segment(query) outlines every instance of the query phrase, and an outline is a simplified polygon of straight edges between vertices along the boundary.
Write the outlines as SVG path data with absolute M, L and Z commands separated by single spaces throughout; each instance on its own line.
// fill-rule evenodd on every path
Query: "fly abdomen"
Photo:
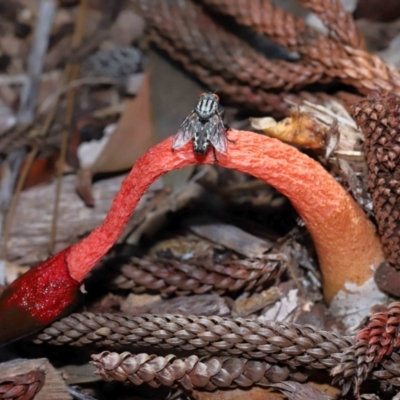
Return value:
M 207 151 L 210 143 L 209 138 L 209 134 L 208 136 L 207 132 L 203 129 L 200 130 L 195 132 L 193 136 L 193 144 L 194 152 L 198 154 L 205 154 Z

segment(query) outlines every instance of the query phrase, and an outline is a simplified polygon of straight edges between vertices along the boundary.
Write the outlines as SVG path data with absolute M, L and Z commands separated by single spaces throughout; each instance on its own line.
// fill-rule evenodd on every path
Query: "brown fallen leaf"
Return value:
M 24 374 L 16 375 L 8 377 L 2 377 L 0 380 L 0 398 L 2 399 L 29 400 L 34 398 L 36 393 L 40 391 L 45 381 L 45 374 L 40 369 L 36 369 Z
M 8 260 L 20 265 L 33 264 L 48 258 L 48 240 L 51 222 L 52 201 L 43 202 L 43 199 L 53 199 L 55 190 L 55 181 L 48 185 L 34 187 L 22 192 L 17 208 L 7 248 Z M 104 220 L 113 199 L 120 186 L 124 176 L 118 176 L 97 181 L 93 186 L 93 196 L 96 202 L 96 209 L 84 207 L 74 190 L 75 176 L 67 175 L 63 177 L 60 205 L 59 228 L 56 239 L 56 252 L 74 243 L 97 226 Z M 147 216 L 142 214 L 147 212 L 147 205 L 156 194 L 157 187 L 153 186 L 146 193 L 140 202 L 138 215 L 131 220 L 133 225 Z
M 107 142 L 94 161 L 85 162 L 85 160 L 80 159 L 82 169 L 78 174 L 76 189 L 85 202 L 86 206 L 94 206 L 94 201 L 91 192 L 91 180 L 92 176 L 98 173 L 112 173 L 130 169 L 135 162 L 153 143 L 153 125 L 151 117 L 150 101 L 149 75 L 146 71 L 143 76 L 143 82 L 135 98 L 126 100 L 126 105 L 115 129 L 109 136 L 101 139 Z
M 279 389 L 282 393 L 286 395 L 289 400 L 331 400 L 332 398 L 324 394 L 318 390 L 313 388 L 307 384 L 302 384 L 297 382 L 291 381 L 286 381 L 278 383 L 269 385 L 272 387 Z
M 96 382 L 100 380 L 100 377 L 94 374 L 95 369 L 94 365 L 89 363 L 81 365 L 69 364 L 64 366 L 59 370 L 63 376 L 64 380 L 67 385 L 77 385 L 84 384 L 92 382 Z
M 126 107 L 119 121 L 115 130 L 112 134 L 109 141 L 95 162 L 91 167 L 92 173 L 116 172 L 131 168 L 134 163 L 153 143 L 153 124 L 151 118 L 150 101 L 149 75 L 146 71 L 143 78 L 143 82 L 135 98 L 127 100 Z
M 238 227 L 218 222 L 212 222 L 205 224 L 191 223 L 188 228 L 197 235 L 219 244 L 223 246 L 247 257 L 259 257 L 264 253 L 268 251 L 272 248 L 272 243 L 266 239 L 262 239 L 244 231 Z
M 281 296 L 282 294 L 278 287 L 272 287 L 266 290 L 265 290 L 260 293 L 256 293 L 247 298 L 240 298 L 235 301 L 234 306 L 232 311 L 232 315 L 236 317 L 246 317 L 262 309 L 268 305 L 274 304 Z
M 128 223 L 125 231 L 127 235 L 123 233 L 117 243 L 122 243 L 137 244 L 143 235 L 149 238 L 153 237 L 167 222 L 167 216 L 169 212 L 175 212 L 181 209 L 195 199 L 199 198 L 205 191 L 204 188 L 195 182 L 189 182 L 184 186 L 171 193 L 167 188 L 158 192 L 151 203 L 142 214 L 135 213 L 133 217 Z M 158 183 L 162 185 L 161 179 Z
M 176 133 L 181 123 L 191 110 L 200 93 L 204 91 L 203 87 L 169 59 L 155 51 L 151 49 L 148 53 L 150 75 L 151 97 L 152 112 L 154 119 L 156 141 L 158 142 L 163 140 L 172 134 Z M 163 182 L 170 186 L 173 190 L 181 188 L 187 182 L 194 171 L 194 166 L 172 171 L 162 177 Z M 167 75 L 168 79 L 164 79 Z
M 274 391 L 272 392 L 267 389 L 258 387 L 254 387 L 248 390 L 243 389 L 225 390 L 219 390 L 212 392 L 193 391 L 191 394 L 194 400 L 242 400 L 244 399 L 249 400 L 276 400 L 285 399 L 286 397 L 282 394 Z
M 55 399 L 60 400 L 71 400 L 72 398 L 69 394 L 66 386 L 63 380 L 59 374 L 46 358 L 32 360 L 18 359 L 3 363 L 0 364 L 0 389 L 1 387 L 1 382 L 5 377 L 6 379 L 19 376 L 18 382 L 22 384 L 32 382 L 33 385 L 39 389 L 36 394 L 32 393 L 32 397 L 23 397 L 24 399 L 47 400 L 51 400 Z M 35 371 L 39 371 L 43 374 L 45 378 L 41 385 L 34 384 L 39 382 L 34 375 L 28 375 Z M 0 390 L 0 398 L 13 399 L 17 398 L 17 396 L 2 397 L 2 393 Z M 14 385 L 15 390 L 20 390 L 22 389 Z M 10 392 L 12 390 L 10 386 Z
M 291 117 L 286 118 L 280 122 L 276 122 L 273 118 L 269 117 L 256 119 L 252 117 L 251 121 L 253 128 L 260 130 L 272 137 L 277 138 L 285 142 L 316 150 L 323 149 L 325 146 L 327 133 L 328 129 L 307 114 L 302 112 L 295 111 Z
M 197 315 L 210 316 L 214 315 L 221 316 L 226 316 L 230 314 L 230 310 L 223 298 L 217 295 L 211 294 L 201 294 L 203 295 L 182 296 L 153 303 L 135 310 L 140 313 L 159 314 L 163 314 L 167 313 L 171 314 L 192 315 Z M 130 310 L 130 314 L 135 311 Z

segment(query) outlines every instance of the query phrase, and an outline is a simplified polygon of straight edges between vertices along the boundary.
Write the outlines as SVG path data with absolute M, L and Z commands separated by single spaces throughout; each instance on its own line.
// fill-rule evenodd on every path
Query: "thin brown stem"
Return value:
M 55 198 L 49 245 L 49 252 L 53 254 L 56 239 L 58 215 L 62 184 L 62 178 L 67 152 L 69 131 L 73 116 L 76 93 L 73 89 L 67 92 L 67 108 L 64 120 L 64 127 L 61 138 L 61 148 L 58 167 L 57 170 L 57 181 Z M 81 44 L 85 29 L 85 25 L 87 17 L 88 7 L 88 0 L 82 0 L 81 3 L 77 21 L 71 44 L 71 51 L 76 50 L 79 46 Z M 65 74 L 67 83 L 77 79 L 79 72 L 79 64 L 75 63 L 70 63 L 66 65 Z

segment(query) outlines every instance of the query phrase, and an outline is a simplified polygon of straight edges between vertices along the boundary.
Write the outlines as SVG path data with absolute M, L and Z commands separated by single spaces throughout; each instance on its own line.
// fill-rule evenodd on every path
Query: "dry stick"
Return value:
M 48 45 L 52 25 L 55 12 L 55 3 L 51 0 L 42 0 L 40 4 L 36 30 L 31 51 L 28 60 L 28 76 L 22 90 L 20 107 L 18 115 L 18 122 L 17 129 L 22 129 L 23 126 L 27 126 L 33 121 L 40 81 L 44 60 Z M 26 154 L 26 149 L 13 152 L 18 155 L 19 161 L 15 166 L 16 172 L 12 181 L 7 182 L 8 188 L 7 192 L 9 197 L 6 198 L 2 197 L 1 203 L 1 207 L 0 238 L 2 234 L 3 225 L 7 233 L 7 229 L 8 220 L 3 224 L 3 218 L 6 213 L 12 201 L 11 194 L 18 176 L 18 172 L 21 164 Z M 2 247 L 2 257 L 4 260 L 7 241 L 4 239 Z M 5 187 L 3 184 L 0 192 L 4 192 Z
M 28 60 L 28 78 L 22 90 L 20 107 L 18 115 L 18 122 L 24 125 L 26 125 L 32 122 L 34 118 L 35 106 L 37 102 L 37 98 L 43 66 L 44 60 L 47 50 L 56 6 L 53 0 L 42 0 L 40 4 L 36 30 L 35 32 L 33 45 Z
M 15 214 L 16 209 L 23 186 L 26 180 L 27 176 L 37 154 L 38 150 L 38 146 L 34 146 L 29 153 L 27 157 L 25 157 L 24 163 L 19 174 L 18 180 L 15 188 L 15 192 L 11 202 L 9 210 L 5 217 L 3 237 L 2 247 L 1 251 L 3 260 L 7 258 L 7 246 L 8 242 L 13 219 Z
M 24 85 L 27 79 L 27 75 L 25 74 L 16 74 L 12 75 L 6 74 L 0 74 L 0 86 L 17 85 Z
M 39 106 L 38 111 L 39 116 L 46 113 L 49 108 L 53 106 L 59 101 L 62 96 L 71 91 L 82 86 L 89 85 L 87 86 L 104 85 L 117 85 L 118 83 L 115 79 L 104 77 L 86 77 L 82 78 L 76 79 L 67 83 L 57 91 L 48 95 Z M 66 77 L 68 71 L 66 69 L 64 73 Z M 68 79 L 64 78 L 64 82 Z
M 62 132 L 61 153 L 60 151 L 59 163 L 57 173 L 57 181 L 52 222 L 49 245 L 49 252 L 53 253 L 55 244 L 57 227 L 58 213 L 62 182 L 62 178 L 67 151 L 69 130 L 71 125 L 75 101 L 75 91 L 72 90 L 67 93 L 67 108 L 64 121 L 64 128 Z M 85 28 L 85 23 L 87 18 L 88 4 L 88 0 L 82 0 L 74 33 L 72 40 L 71 47 L 72 52 L 78 48 L 82 40 Z M 68 82 L 77 79 L 79 72 L 79 64 L 75 63 L 69 63 L 66 68 L 66 74 Z
M 7 245 L 12 225 L 12 221 L 14 217 L 21 192 L 31 167 L 39 150 L 39 146 L 35 143 L 27 157 L 20 173 L 13 198 L 11 202 L 10 208 L 5 221 L 3 238 L 2 257 L 5 259 L 7 255 Z M 62 95 L 83 84 L 94 84 L 103 83 L 103 80 L 87 80 L 83 79 L 81 80 L 73 80 L 57 93 L 49 96 L 51 99 L 51 102 L 48 97 L 41 105 L 38 111 L 38 114 L 44 113 L 50 106 L 44 107 L 43 104 L 47 102 L 51 104 L 51 109 L 47 115 L 41 131 L 38 135 L 38 137 L 45 137 L 49 130 L 55 117 L 59 104 Z M 68 67 L 64 72 L 64 81 L 68 81 Z M 109 84 L 109 78 L 104 82 Z M 111 83 L 115 83 L 113 80 Z
M 12 200 L 8 214 L 7 213 L 4 229 L 2 254 L 4 259 L 6 258 L 7 254 L 7 245 L 11 231 L 12 223 L 20 196 L 21 193 L 30 169 L 34 161 L 39 150 L 39 146 L 35 144 L 26 158 L 23 166 L 20 172 L 14 195 Z M 42 129 L 38 136 L 45 137 L 47 134 L 53 121 L 57 111 L 59 102 L 59 98 L 57 98 L 56 104 L 54 104 L 47 116 Z
M 15 182 L 17 179 L 18 173 L 26 153 L 25 149 L 19 149 L 12 152 L 8 157 L 7 162 L 3 167 L 3 174 L 2 181 L 0 189 L 0 235 L 7 213 L 9 204 L 11 200 Z M 5 285 L 5 254 L 2 254 L 0 262 L 0 283 Z

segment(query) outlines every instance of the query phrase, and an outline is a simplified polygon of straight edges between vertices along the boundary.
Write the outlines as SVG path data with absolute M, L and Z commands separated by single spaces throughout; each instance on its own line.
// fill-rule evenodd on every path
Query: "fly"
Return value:
M 195 154 L 204 155 L 212 144 L 214 157 L 214 161 L 217 162 L 215 150 L 222 153 L 226 152 L 228 140 L 226 134 L 227 128 L 222 119 L 222 112 L 219 111 L 219 96 L 213 93 L 202 93 L 199 98 L 195 107 L 183 122 L 173 140 L 172 150 L 176 150 L 186 144 L 189 140 L 193 140 L 193 147 Z

